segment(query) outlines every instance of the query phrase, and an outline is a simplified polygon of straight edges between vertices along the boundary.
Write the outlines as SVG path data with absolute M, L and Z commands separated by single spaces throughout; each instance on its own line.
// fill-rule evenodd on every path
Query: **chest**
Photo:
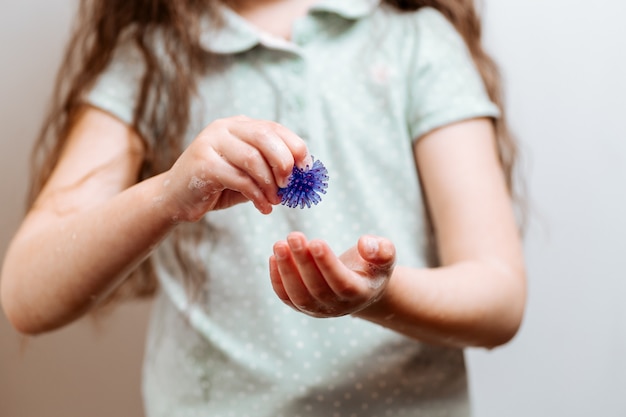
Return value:
M 407 121 L 409 94 L 411 55 L 403 28 L 386 19 L 351 22 L 330 16 L 322 20 L 309 16 L 295 24 L 292 43 L 281 45 L 261 44 L 242 52 L 221 56 L 200 82 L 198 99 L 194 106 L 195 123 L 188 135 L 192 139 L 202 128 L 216 119 L 238 115 L 277 122 L 288 128 L 305 140 L 310 151 L 316 158 L 322 160 L 331 173 L 333 189 L 329 191 L 328 199 L 343 186 L 342 194 L 350 195 L 355 208 L 381 197 L 376 188 L 355 192 L 354 187 L 372 183 L 372 177 L 381 184 L 392 183 L 384 189 L 401 188 L 415 179 L 412 139 Z
M 366 138 L 375 134 L 378 129 L 393 130 L 393 134 L 401 140 L 407 134 L 405 123 L 410 60 L 403 45 L 396 42 L 384 26 L 368 27 L 341 27 L 345 22 L 325 22 L 325 29 L 321 31 L 315 19 L 302 19 L 293 27 L 293 42 L 281 46 L 258 45 L 250 50 L 236 54 L 218 57 L 216 64 L 201 81 L 198 104 L 199 128 L 215 119 L 240 114 L 253 118 L 275 121 L 284 125 L 305 139 L 313 141 L 346 136 Z

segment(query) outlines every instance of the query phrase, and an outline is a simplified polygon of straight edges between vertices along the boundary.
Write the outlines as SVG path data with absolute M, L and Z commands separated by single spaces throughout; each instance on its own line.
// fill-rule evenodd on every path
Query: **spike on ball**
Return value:
M 303 168 L 294 167 L 286 188 L 279 188 L 278 194 L 281 199 L 281 204 L 285 205 L 292 208 L 300 207 L 302 210 L 305 206 L 308 208 L 321 202 L 321 194 L 325 194 L 329 179 L 327 170 L 321 161 L 316 160 L 312 157 L 312 166 Z

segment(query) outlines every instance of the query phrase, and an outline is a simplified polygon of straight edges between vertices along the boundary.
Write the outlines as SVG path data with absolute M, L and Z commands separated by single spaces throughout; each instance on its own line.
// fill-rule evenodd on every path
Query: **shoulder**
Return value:
M 416 10 L 404 11 L 385 3 L 381 3 L 368 19 L 364 19 L 363 28 L 360 32 L 370 44 L 375 44 L 389 53 L 397 51 L 400 61 L 413 68 L 435 62 L 447 61 L 450 55 L 466 60 L 469 55 L 467 46 L 463 38 L 452 23 L 438 10 L 432 7 L 421 7 Z
M 85 103 L 114 115 L 127 124 L 132 124 L 134 107 L 138 97 L 141 84 L 147 67 L 144 55 L 138 45 L 128 33 L 120 34 L 120 39 L 112 52 L 110 60 L 95 82 L 82 98 Z
M 127 71 L 138 72 L 143 71 L 145 65 L 145 57 L 136 41 L 129 31 L 119 36 L 119 40 L 113 52 L 111 60 L 107 69 L 109 71 L 126 71 L 127 76 Z

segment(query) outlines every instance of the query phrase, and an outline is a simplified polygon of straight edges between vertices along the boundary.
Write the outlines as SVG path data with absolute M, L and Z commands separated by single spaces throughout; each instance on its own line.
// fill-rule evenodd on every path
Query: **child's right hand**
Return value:
M 34 334 L 57 328 L 81 316 L 115 288 L 153 249 L 172 229 L 174 222 L 199 220 L 206 211 L 224 208 L 249 200 L 263 213 L 269 213 L 280 200 L 277 195 L 278 187 L 284 186 L 295 164 L 311 164 L 305 143 L 298 136 L 276 123 L 251 119 L 241 116 L 217 120 L 205 128 L 168 171 L 136 183 L 144 155 L 143 143 L 134 130 L 106 112 L 87 106 L 77 116 L 53 172 L 11 243 L 2 266 L 0 296 L 8 318 L 20 332 Z
M 285 187 L 294 165 L 303 166 L 312 163 L 306 145 L 302 139 L 283 126 L 274 122 L 253 119 L 243 116 L 237 116 L 217 120 L 208 125 L 194 140 L 166 174 L 163 188 L 167 201 L 174 206 L 173 212 L 178 221 L 197 221 L 208 211 L 226 208 L 250 200 L 260 212 L 267 214 L 272 211 L 272 205 L 281 203 L 277 193 L 279 187 Z

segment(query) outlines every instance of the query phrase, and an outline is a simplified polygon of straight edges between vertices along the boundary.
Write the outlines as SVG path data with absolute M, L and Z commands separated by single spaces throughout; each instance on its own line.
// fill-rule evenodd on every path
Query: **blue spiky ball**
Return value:
M 303 168 L 294 167 L 286 188 L 279 188 L 278 194 L 281 199 L 281 204 L 285 205 L 292 208 L 300 207 L 301 209 L 305 207 L 309 208 L 313 205 L 318 204 L 321 200 L 321 194 L 326 194 L 326 189 L 328 186 L 328 174 L 327 170 L 321 161 L 312 158 L 312 166 Z

